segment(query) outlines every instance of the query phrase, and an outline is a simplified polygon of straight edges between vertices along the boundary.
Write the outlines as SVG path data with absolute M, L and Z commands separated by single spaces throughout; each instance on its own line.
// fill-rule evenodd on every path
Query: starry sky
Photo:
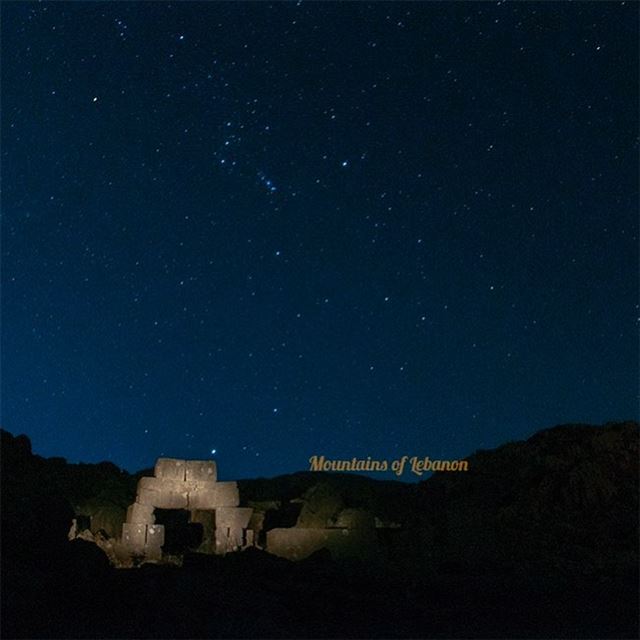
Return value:
M 633 3 L 399 3 L 233 3 L 19 2 L 2 4 L 2 426 L 30 436 L 37 454 L 91 462 L 108 459 L 131 471 L 151 466 L 157 456 L 215 458 L 224 479 L 269 476 L 308 468 L 308 457 L 392 459 L 404 454 L 454 459 L 566 422 L 600 422 L 638 417 L 638 103 L 637 8 Z

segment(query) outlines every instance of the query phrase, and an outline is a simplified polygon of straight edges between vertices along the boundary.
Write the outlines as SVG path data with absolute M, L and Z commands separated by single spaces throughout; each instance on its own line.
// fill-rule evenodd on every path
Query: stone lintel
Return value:
M 156 491 L 143 489 L 138 492 L 137 500 L 140 504 L 153 506 L 154 508 L 171 509 L 186 509 L 188 505 L 187 491 L 182 492 L 170 491 Z
M 210 480 L 179 480 L 168 478 L 143 477 L 138 480 L 137 490 L 169 491 L 186 492 L 209 490 L 215 489 L 217 482 Z

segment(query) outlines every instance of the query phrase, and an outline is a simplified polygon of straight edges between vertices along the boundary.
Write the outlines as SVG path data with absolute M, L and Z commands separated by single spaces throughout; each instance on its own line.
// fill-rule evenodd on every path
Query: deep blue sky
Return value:
M 249 477 L 306 469 L 309 456 L 394 458 L 404 453 L 453 459 L 563 422 L 599 422 L 637 417 L 638 205 L 638 17 L 635 3 L 15 3 L 2 3 L 2 401 L 2 427 L 31 436 L 36 453 L 86 461 L 110 460 L 130 470 L 150 466 L 158 455 L 203 458 L 215 447 L 222 478 Z

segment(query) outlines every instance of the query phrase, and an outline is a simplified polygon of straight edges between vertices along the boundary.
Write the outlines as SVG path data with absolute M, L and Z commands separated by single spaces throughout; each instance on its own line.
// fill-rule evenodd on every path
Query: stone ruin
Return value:
M 334 520 L 325 522 L 305 522 L 303 515 L 299 518 L 296 527 L 270 529 L 266 535 L 266 548 L 269 553 L 294 561 L 302 560 L 320 549 L 328 549 L 334 558 L 359 558 L 366 561 L 379 553 L 376 531 L 377 525 L 373 516 L 365 510 L 357 509 L 342 509 Z
M 114 537 L 103 529 L 86 528 L 86 515 L 74 519 L 68 536 L 70 540 L 79 539 L 93 542 L 104 551 L 113 566 L 126 568 L 139 565 L 143 562 L 163 562 L 182 564 L 182 555 L 165 549 L 165 526 L 156 523 L 156 509 L 183 510 L 189 513 L 189 523 L 200 525 L 202 536 L 197 547 L 184 547 L 203 554 L 224 554 L 252 547 L 263 548 L 266 552 L 291 560 L 302 560 L 320 549 L 328 549 L 332 557 L 370 559 L 380 555 L 378 530 L 395 528 L 401 525 L 379 521 L 371 512 L 361 509 L 348 508 L 330 486 L 321 483 L 305 494 L 304 499 L 294 499 L 289 502 L 302 504 L 294 526 L 282 527 L 265 527 L 267 513 L 280 511 L 281 501 L 250 502 L 251 507 L 241 508 L 237 482 L 218 482 L 216 462 L 209 460 L 190 460 L 160 458 L 156 461 L 153 477 L 143 477 L 138 480 L 135 502 L 127 508 L 125 522 L 113 526 Z M 114 535 L 121 528 L 121 536 Z
M 253 531 L 248 528 L 253 509 L 239 507 L 239 495 L 237 482 L 218 482 L 216 463 L 211 461 L 159 458 L 155 465 L 153 477 L 141 477 L 138 483 L 136 501 L 127 508 L 126 522 L 122 524 L 122 534 L 119 547 L 123 553 L 131 558 L 137 557 L 146 561 L 158 561 L 162 559 L 162 548 L 165 536 L 164 526 L 155 524 L 154 509 L 182 509 L 190 511 L 190 522 L 201 523 L 203 530 L 203 540 L 198 552 L 223 554 L 254 545 Z

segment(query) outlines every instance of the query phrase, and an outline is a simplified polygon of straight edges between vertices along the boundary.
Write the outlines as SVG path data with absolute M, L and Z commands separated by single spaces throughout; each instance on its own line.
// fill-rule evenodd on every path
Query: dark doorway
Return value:
M 167 554 L 176 555 L 181 555 L 188 551 L 197 549 L 203 541 L 203 528 L 202 524 L 189 522 L 189 512 L 181 509 L 155 509 L 156 524 L 164 525 L 165 529 L 165 542 L 163 546 L 163 552 Z
M 77 532 L 79 533 L 82 531 L 91 529 L 91 520 L 90 516 L 81 514 L 75 516 L 76 520 L 76 524 Z

